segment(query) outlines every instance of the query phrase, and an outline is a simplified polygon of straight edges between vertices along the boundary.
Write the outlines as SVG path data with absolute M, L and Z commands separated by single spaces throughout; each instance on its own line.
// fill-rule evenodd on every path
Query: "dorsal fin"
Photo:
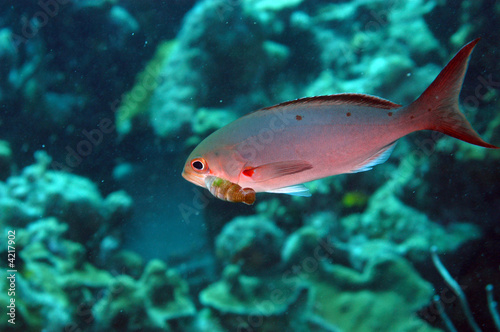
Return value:
M 341 94 L 328 95 L 312 97 L 307 97 L 285 102 L 272 106 L 260 109 L 259 111 L 262 111 L 292 105 L 302 105 L 306 104 L 317 105 L 347 105 L 345 104 L 360 106 L 365 106 L 386 109 L 392 109 L 401 107 L 402 105 L 397 104 L 385 99 L 365 94 L 347 93 L 343 93 Z

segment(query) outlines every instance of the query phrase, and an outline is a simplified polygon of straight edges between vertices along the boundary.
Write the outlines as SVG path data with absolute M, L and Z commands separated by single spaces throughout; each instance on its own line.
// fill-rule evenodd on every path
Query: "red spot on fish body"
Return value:
M 302 120 L 302 116 L 298 115 L 297 114 L 295 118 L 297 118 L 295 119 L 299 121 Z
M 393 112 L 388 112 L 388 116 L 392 116 L 393 114 Z
M 410 117 L 410 119 L 414 120 L 412 119 L 416 118 L 412 115 Z
M 348 112 L 346 114 L 347 117 L 351 116 L 351 114 L 352 113 Z
M 243 176 L 244 175 L 248 177 L 252 177 L 255 171 L 255 168 L 248 168 L 242 171 Z

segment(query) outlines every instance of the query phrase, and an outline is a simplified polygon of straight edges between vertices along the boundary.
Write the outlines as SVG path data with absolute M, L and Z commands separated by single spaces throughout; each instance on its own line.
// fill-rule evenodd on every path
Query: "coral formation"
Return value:
M 161 83 L 161 79 L 159 70 L 163 62 L 167 60 L 176 44 L 174 39 L 169 41 L 164 41 L 159 44 L 153 57 L 148 63 L 143 71 L 140 72 L 136 77 L 134 85 L 131 90 L 122 97 L 120 105 L 115 114 L 117 132 L 122 135 L 128 134 L 132 128 L 132 121 L 136 120 L 144 122 L 144 119 L 136 119 L 146 113 L 150 99 L 157 86 Z
M 92 309 L 92 313 L 100 327 L 117 331 L 144 329 L 155 329 L 167 331 L 173 331 L 178 330 L 192 318 L 196 311 L 194 305 L 189 296 L 189 286 L 175 271 L 168 269 L 164 263 L 158 260 L 153 260 L 146 266 L 141 278 L 137 281 L 126 275 L 119 276 L 109 284 L 107 293 Z
M 227 330 L 238 329 L 242 330 L 257 329 L 261 331 L 274 331 L 277 325 L 286 330 L 291 328 L 299 330 L 305 326 L 308 311 L 303 308 L 307 307 L 308 293 L 306 288 L 297 284 L 295 280 L 284 281 L 278 278 L 261 278 L 242 275 L 238 266 L 228 265 L 224 270 L 222 280 L 215 283 L 200 292 L 200 302 L 212 310 L 212 320 L 216 320 Z
M 261 62 L 255 60 L 263 58 L 263 49 L 257 45 L 262 41 L 260 37 L 259 26 L 252 24 L 248 17 L 237 15 L 240 11 L 239 4 L 232 5 L 228 18 L 221 11 L 227 4 L 222 0 L 215 1 L 203 1 L 197 4 L 186 17 L 184 24 L 177 38 L 178 46 L 166 60 L 160 70 L 160 74 L 164 79 L 154 92 L 149 105 L 150 120 L 156 134 L 163 137 L 172 137 L 179 133 L 181 129 L 189 125 L 198 107 L 213 107 L 221 101 L 227 104 L 228 94 L 223 92 L 227 89 L 232 89 L 232 93 L 243 90 L 248 92 L 249 88 L 244 86 L 247 81 L 242 78 L 253 76 L 257 71 L 261 71 L 260 66 Z M 221 23 L 228 20 L 235 26 L 230 30 L 226 30 L 226 25 Z M 225 55 L 229 53 L 234 54 L 230 58 Z M 247 38 L 240 38 L 243 33 Z M 212 99 L 218 95 L 217 100 Z M 231 65 L 231 71 L 227 70 Z
M 143 272 L 141 259 L 128 251 L 116 252 L 116 248 L 107 248 L 110 235 L 103 238 L 98 249 L 99 256 L 92 260 L 110 269 L 102 269 L 91 263 L 90 255 L 96 248 L 87 249 L 85 245 L 96 242 L 100 237 L 99 233 L 109 234 L 116 225 L 130 218 L 131 198 L 122 192 L 112 193 L 104 200 L 93 184 L 86 179 L 70 174 L 47 170 L 51 158 L 39 151 L 36 155 L 37 163 L 24 169 L 21 175 L 10 177 L 6 183 L 0 183 L 1 224 L 2 230 L 14 228 L 16 232 L 15 248 L 19 254 L 16 260 L 17 326 L 20 330 L 37 329 L 58 330 L 82 328 L 86 330 L 93 327 L 99 331 L 103 326 L 120 331 L 120 326 L 132 329 L 137 326 L 165 329 L 171 324 L 178 326 L 195 314 L 195 308 L 189 297 L 189 286 L 175 271 L 168 269 L 161 261 L 150 261 Z M 9 301 L 3 283 L 1 303 Z M 1 238 L 2 247 L 7 248 L 6 237 Z M 138 281 L 123 273 L 138 276 Z M 3 321 L 1 327 L 7 329 L 7 323 Z M 89 221 L 99 221 L 93 227 Z M 122 315 L 125 310 L 129 316 Z
M 446 252 L 455 250 L 465 242 L 479 238 L 481 234 L 480 228 L 471 223 L 452 223 L 445 228 L 434 221 L 429 220 L 428 216 L 410 207 L 406 206 L 393 195 L 392 188 L 385 186 L 377 191 L 370 199 L 368 207 L 362 214 L 352 214 L 340 220 L 342 232 L 341 238 L 348 240 L 355 249 L 350 251 L 353 256 L 351 260 L 358 261 L 352 265 L 358 266 L 363 261 L 371 257 L 384 256 L 383 252 L 387 250 L 393 250 L 400 255 L 405 256 L 415 262 L 422 261 L 428 258 L 428 249 L 433 245 L 438 246 L 440 251 Z
M 98 269 L 87 261 L 86 250 L 82 244 L 67 240 L 64 235 L 69 228 L 68 224 L 61 223 L 55 217 L 37 220 L 24 229 L 17 228 L 16 246 L 19 256 L 16 260 L 18 273 L 16 275 L 16 304 L 19 309 L 16 326 L 22 330 L 34 329 L 61 330 L 73 322 L 77 317 L 77 310 L 78 304 L 89 300 L 97 290 L 105 286 L 112 280 L 112 276 L 109 272 Z M 2 291 L 3 301 L 7 295 L 7 291 Z
M 40 151 L 35 154 L 36 164 L 26 167 L 20 175 L 8 178 L 5 184 L 1 184 L 2 192 L 1 202 L 3 211 L 0 220 L 3 225 L 22 227 L 35 220 L 52 216 L 69 225 L 69 238 L 85 244 L 90 239 L 96 240 L 94 236 L 100 230 L 106 232 L 118 224 L 130 218 L 132 203 L 130 197 L 123 191 L 115 192 L 103 199 L 95 184 L 85 178 L 71 174 L 49 170 L 51 159 L 45 152 Z
M 270 220 L 257 216 L 250 216 L 248 217 L 238 217 L 226 224 L 216 239 L 216 256 L 225 264 L 241 264 L 243 270 L 249 273 L 263 271 L 276 266 L 280 261 L 280 253 L 284 238 L 284 233 Z
M 339 265 L 325 266 L 321 278 L 313 279 L 314 299 L 313 310 L 314 314 L 320 316 L 328 323 L 338 327 L 342 331 L 390 331 L 441 331 L 429 326 L 417 316 L 416 312 L 428 303 L 433 294 L 433 288 L 431 284 L 421 278 L 412 266 L 402 258 L 394 256 L 379 259 L 368 264 L 361 273 Z

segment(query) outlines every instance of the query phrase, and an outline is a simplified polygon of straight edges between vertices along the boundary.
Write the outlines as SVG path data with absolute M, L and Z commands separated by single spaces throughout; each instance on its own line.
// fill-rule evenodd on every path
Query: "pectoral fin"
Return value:
M 252 178 L 256 182 L 260 182 L 288 175 L 294 174 L 308 170 L 312 168 L 312 166 L 309 162 L 301 160 L 289 160 L 291 161 L 286 161 L 271 163 L 256 167 L 247 167 L 242 171 L 242 175 Z

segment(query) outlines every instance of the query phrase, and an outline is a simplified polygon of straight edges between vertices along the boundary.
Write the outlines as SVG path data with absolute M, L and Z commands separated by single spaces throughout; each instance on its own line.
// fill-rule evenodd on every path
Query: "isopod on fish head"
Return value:
M 248 205 L 252 205 L 255 201 L 255 191 L 250 188 L 243 188 L 237 184 L 231 182 L 227 180 L 214 176 L 207 176 L 205 179 L 205 183 L 207 188 L 214 196 L 218 198 L 226 201 L 240 203 L 238 202 L 244 203 Z

